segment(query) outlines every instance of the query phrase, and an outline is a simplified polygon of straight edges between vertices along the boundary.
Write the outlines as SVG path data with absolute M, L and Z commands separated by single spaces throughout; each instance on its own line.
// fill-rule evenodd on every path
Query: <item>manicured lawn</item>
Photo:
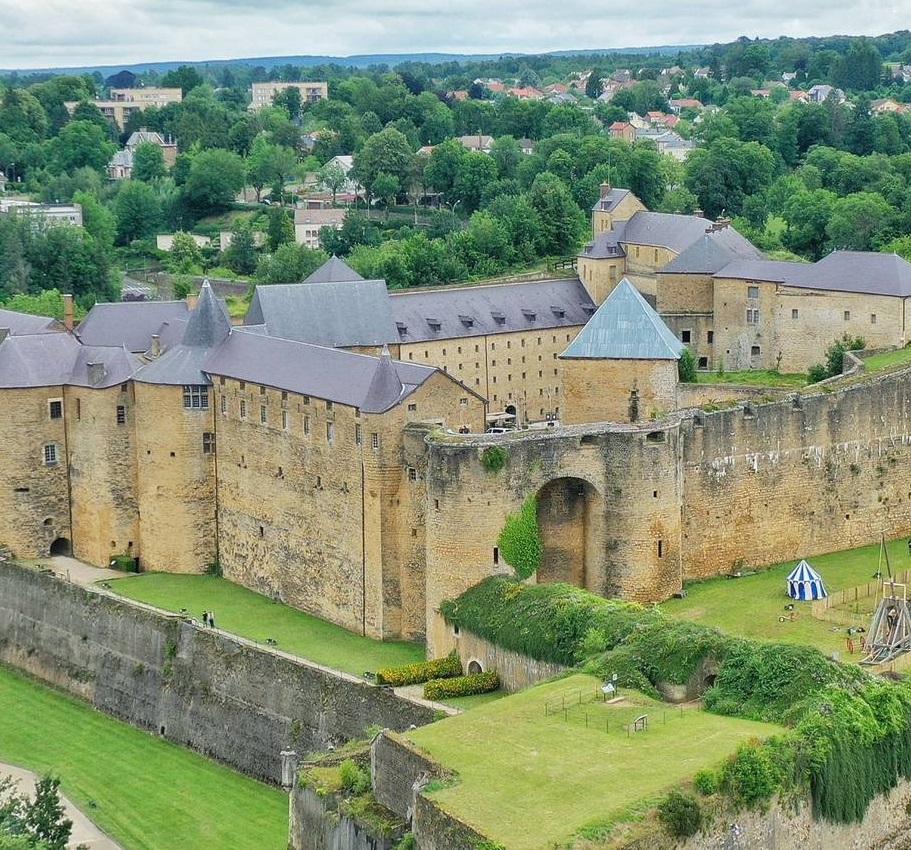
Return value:
M 670 599 L 662 604 L 662 609 L 670 616 L 690 619 L 708 625 L 717 626 L 729 633 L 753 638 L 813 645 L 826 653 L 839 652 L 843 660 L 852 660 L 845 652 L 845 628 L 811 617 L 809 602 L 795 602 L 795 621 L 780 622 L 779 617 L 787 614 L 783 607 L 792 601 L 786 595 L 786 576 L 798 561 L 792 560 L 765 571 L 735 579 L 721 578 L 686 584 L 688 595 L 685 599 Z M 874 582 L 873 575 L 879 567 L 879 543 L 869 546 L 808 558 L 809 563 L 819 572 L 828 591 L 835 591 Z M 911 568 L 906 538 L 888 543 L 893 572 Z
M 749 737 L 765 737 L 778 731 L 774 726 L 722 717 L 695 710 L 683 711 L 632 693 L 636 704 L 616 707 L 595 701 L 569 708 L 566 721 L 561 710 L 546 716 L 545 705 L 558 706 L 567 694 L 569 707 L 580 693 L 591 698 L 601 683 L 593 677 L 579 674 L 540 686 L 407 733 L 407 737 L 460 777 L 458 784 L 431 793 L 435 801 L 511 850 L 536 850 L 555 846 L 592 821 L 607 821 L 640 800 L 658 795 L 703 767 L 717 763 Z M 650 715 L 648 731 L 628 735 L 621 725 L 646 712 Z
M 288 797 L 279 790 L 244 777 L 223 766 L 91 709 L 88 705 L 0 667 L 0 759 L 39 772 L 53 772 L 61 778 L 61 791 L 127 850 L 172 850 L 182 848 L 283 850 L 287 845 Z
M 760 387 L 802 387 L 807 385 L 808 381 L 807 374 L 784 374 L 771 370 L 747 370 L 730 372 L 702 371 L 697 373 L 697 384 L 725 384 L 754 385 Z
M 906 365 L 911 362 L 911 347 L 903 348 L 875 355 L 864 360 L 864 364 L 866 372 L 872 372 L 893 367 Z
M 275 640 L 277 649 L 359 676 L 368 671 L 424 660 L 424 647 L 413 643 L 376 641 L 366 638 L 298 610 L 274 601 L 221 578 L 202 575 L 179 575 L 164 573 L 151 573 L 110 581 L 112 592 L 173 612 L 185 609 L 193 616 L 201 620 L 204 609 L 213 611 L 217 627 L 255 641 Z

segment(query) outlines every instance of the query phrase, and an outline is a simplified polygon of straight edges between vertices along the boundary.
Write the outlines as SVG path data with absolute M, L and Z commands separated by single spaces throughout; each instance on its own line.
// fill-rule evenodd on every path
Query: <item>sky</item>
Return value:
M 107 0 L 0 0 L 0 67 L 18 69 L 275 56 L 437 52 L 458 53 L 540 52 L 602 48 L 728 42 L 738 37 L 817 36 L 838 34 L 877 35 L 911 26 L 911 0 L 856 0 L 852 3 L 829 0 L 617 0 L 611 2 L 534 0 L 449 0 L 445 4 L 426 0 L 146 0 L 130 3 Z

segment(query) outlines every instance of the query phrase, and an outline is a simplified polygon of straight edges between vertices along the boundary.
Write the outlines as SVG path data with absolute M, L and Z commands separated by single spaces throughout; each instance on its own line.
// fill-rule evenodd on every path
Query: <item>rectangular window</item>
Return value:
M 748 286 L 748 298 L 753 299 L 759 299 L 759 286 Z
M 681 333 L 681 341 L 684 343 L 691 343 L 691 330 L 682 330 Z
M 202 436 L 202 448 L 203 454 L 214 454 L 215 450 L 215 436 L 214 432 L 204 432 Z
M 308 395 L 304 395 L 302 398 L 303 403 L 306 404 L 310 404 L 310 398 Z
M 355 424 L 355 441 L 356 445 L 362 445 L 362 426 L 359 424 Z
M 379 439 L 379 435 L 376 431 L 371 434 L 372 449 L 378 450 L 380 445 Z
M 708 330 L 710 331 L 707 331 L 707 343 L 709 344 L 713 344 L 714 338 L 714 333 L 712 330 Z
M 758 325 L 760 320 L 760 313 L 759 309 L 753 308 L 748 308 L 746 312 L 747 313 L 746 318 L 747 324 Z
M 499 563 L 499 551 L 498 547 L 494 547 L 493 550 L 493 561 L 494 565 L 498 565 Z
M 117 425 L 124 425 L 126 422 L 126 411 L 125 406 L 119 404 L 116 408 L 116 421 Z
M 240 390 L 244 390 L 245 388 L 245 383 L 244 381 L 240 381 L 239 384 L 239 388 Z
M 247 405 L 246 400 L 242 399 L 240 402 L 240 418 L 244 420 L 247 416 Z
M 761 352 L 760 346 L 752 346 L 751 349 L 751 357 L 756 357 L 760 356 Z
M 417 404 L 415 403 L 409 403 L 406 409 L 410 412 L 416 412 L 417 410 Z
M 792 308 L 791 313 L 791 318 L 794 319 L 798 319 L 799 317 L 799 310 L 796 308 Z
M 282 413 L 282 428 L 287 431 L 289 426 L 289 419 L 288 412 L 283 410 Z
M 62 400 L 52 400 L 48 402 L 49 414 L 49 419 L 60 419 L 63 415 L 63 404 Z
M 283 391 L 281 394 L 281 400 L 283 401 L 287 401 L 288 397 L 288 395 L 287 391 Z
M 328 422 L 326 426 L 326 437 L 328 442 L 331 443 L 334 441 L 334 422 Z
M 77 421 L 81 420 L 81 399 L 76 398 L 76 417 Z
M 186 409 L 194 409 L 207 410 L 209 407 L 209 393 L 208 386 L 204 385 L 183 385 L 183 407 Z
M 408 480 L 411 482 L 417 482 L 417 473 L 415 468 L 409 467 L 407 471 L 408 473 Z
M 58 458 L 57 445 L 52 443 L 44 445 L 44 465 L 54 465 L 58 463 Z
M 330 412 L 333 408 L 333 402 L 327 400 L 325 404 L 326 406 L 326 410 Z
M 267 391 L 266 387 L 264 386 L 260 386 L 259 388 L 259 392 L 261 395 L 265 395 Z
M 871 314 L 870 320 L 871 324 L 876 324 L 877 320 L 876 314 Z
M 267 424 L 267 407 L 263 404 L 260 409 L 260 418 L 261 424 Z
M 309 435 L 311 431 L 311 425 L 310 416 L 306 415 L 305 414 L 303 424 L 303 430 L 305 435 Z
M 844 314 L 844 321 L 850 321 L 851 315 L 850 311 L 845 309 Z
M 460 406 L 467 406 L 468 404 L 468 399 L 467 397 L 463 397 L 461 398 L 460 399 Z
M 227 414 L 227 396 L 222 396 L 220 400 L 220 409 L 222 414 Z

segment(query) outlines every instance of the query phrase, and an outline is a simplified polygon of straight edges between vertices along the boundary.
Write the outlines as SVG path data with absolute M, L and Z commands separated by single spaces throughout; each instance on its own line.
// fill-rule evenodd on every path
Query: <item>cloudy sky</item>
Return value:
M 147 62 L 312 54 L 346 56 L 355 54 L 425 52 L 487 53 L 723 42 L 742 36 L 759 37 L 847 34 L 876 35 L 908 27 L 911 22 L 911 0 L 856 0 L 852 3 L 829 0 L 711 0 L 615 0 L 611 2 L 534 0 L 450 0 L 446 4 L 425 0 L 146 0 L 130 3 L 105 0 L 0 0 L 0 68 L 19 68 L 130 64 Z

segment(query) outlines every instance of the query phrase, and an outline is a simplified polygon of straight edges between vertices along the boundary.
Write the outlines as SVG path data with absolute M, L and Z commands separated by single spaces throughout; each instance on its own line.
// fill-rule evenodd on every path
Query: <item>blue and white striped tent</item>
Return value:
M 787 593 L 790 598 L 805 601 L 826 598 L 827 592 L 820 576 L 805 560 L 801 560 L 787 577 Z

